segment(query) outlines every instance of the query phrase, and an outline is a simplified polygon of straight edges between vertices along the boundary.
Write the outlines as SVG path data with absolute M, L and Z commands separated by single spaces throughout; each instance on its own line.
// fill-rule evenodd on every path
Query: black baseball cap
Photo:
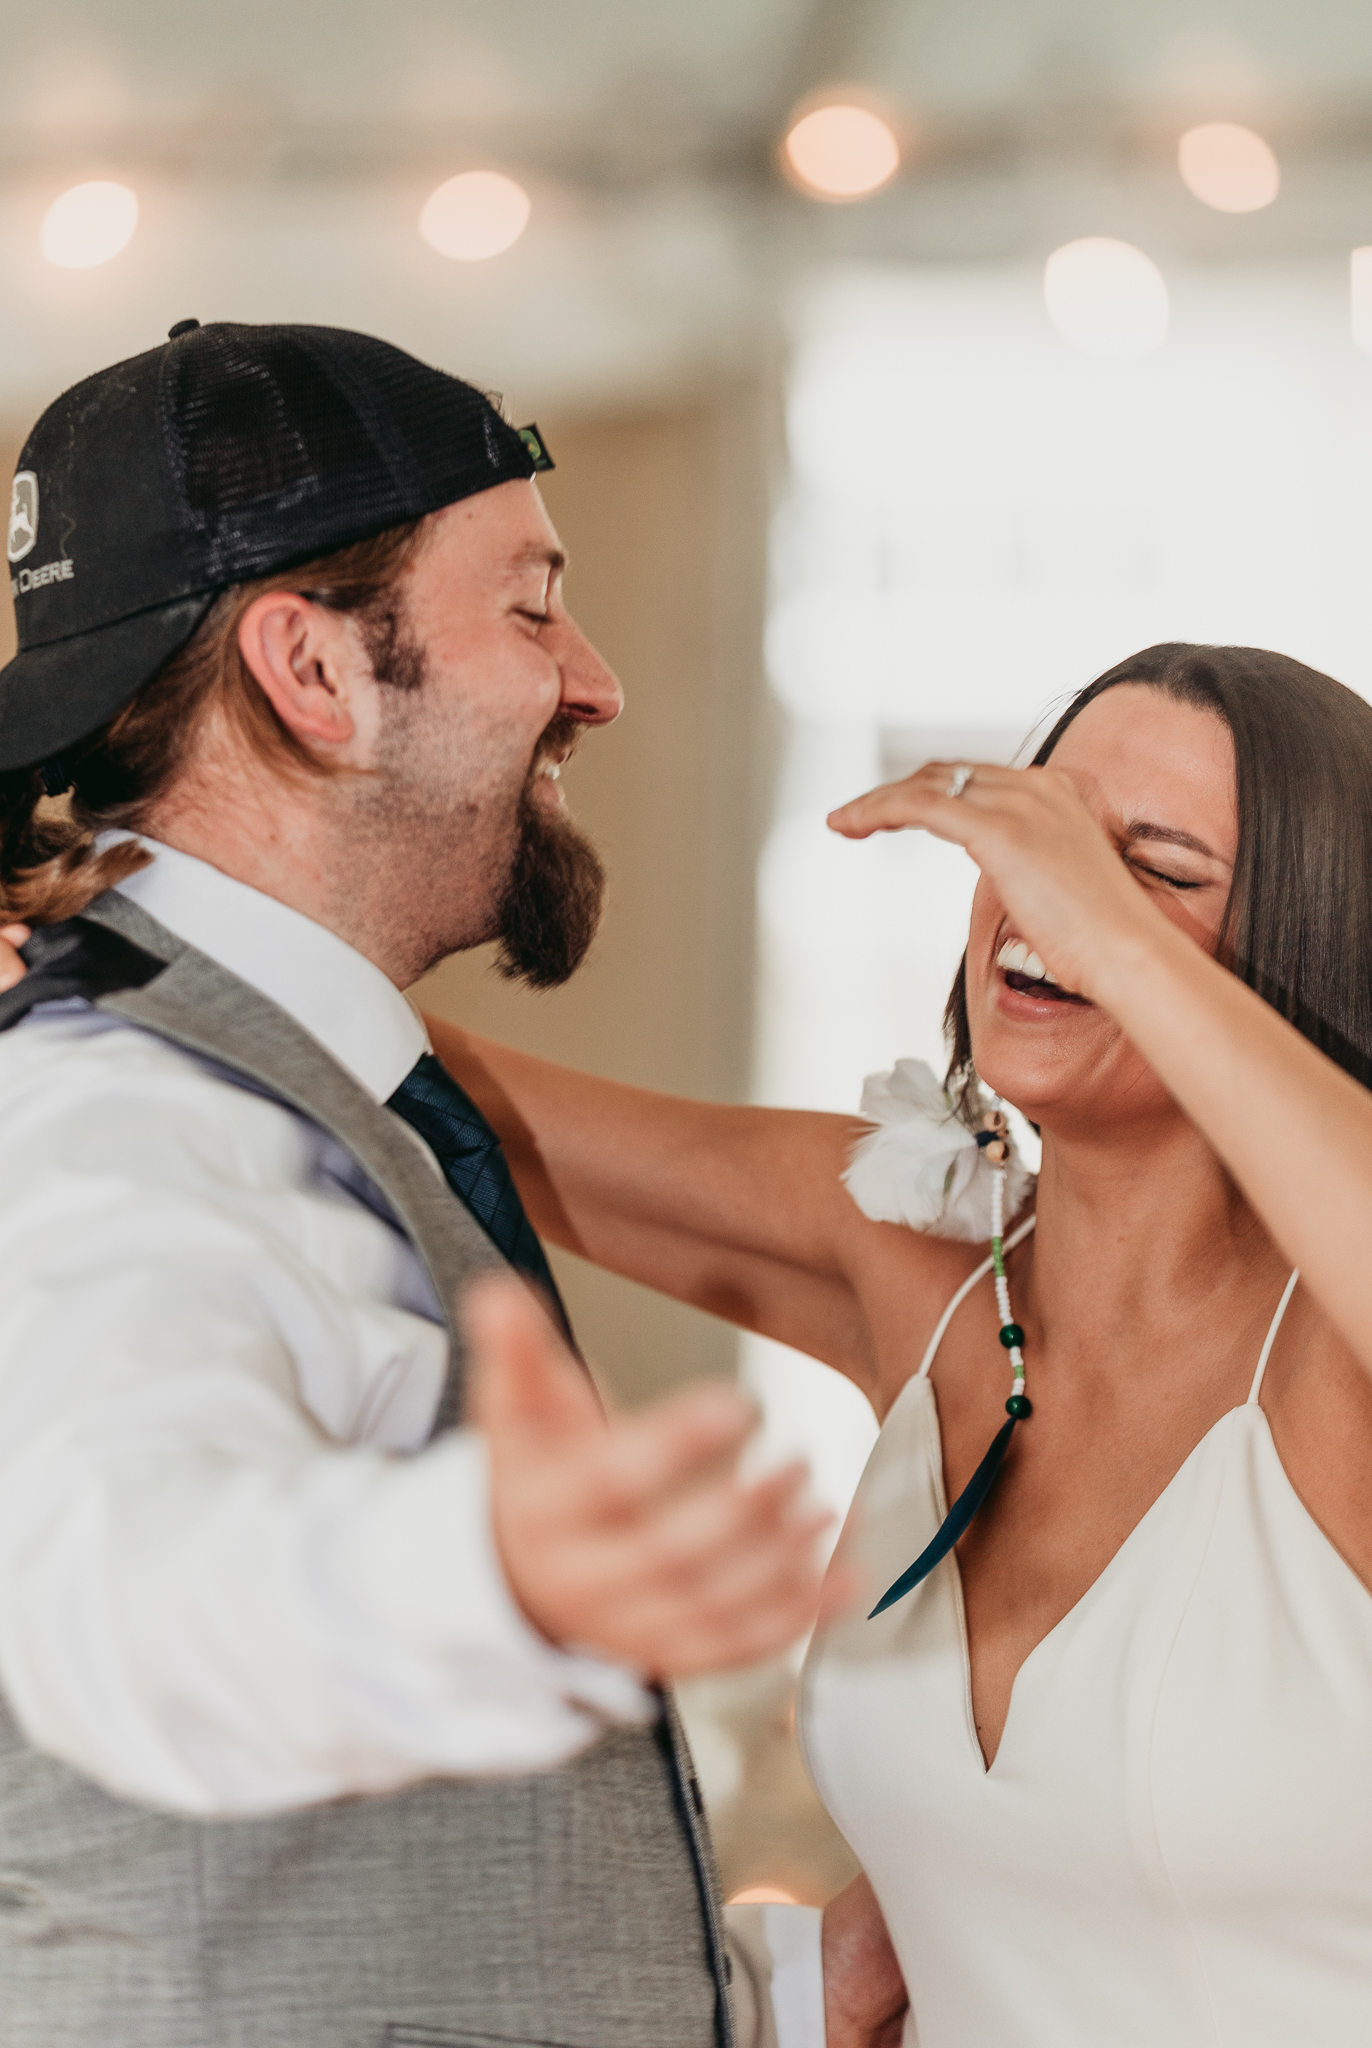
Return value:
M 104 724 L 189 639 L 222 589 L 319 556 L 508 481 L 553 467 L 536 428 L 514 429 L 484 392 L 374 337 L 322 326 L 180 322 L 158 348 L 99 372 L 66 392 L 43 413 L 24 447 L 13 483 L 7 545 L 20 651 L 0 672 L 0 770 L 48 761 Z

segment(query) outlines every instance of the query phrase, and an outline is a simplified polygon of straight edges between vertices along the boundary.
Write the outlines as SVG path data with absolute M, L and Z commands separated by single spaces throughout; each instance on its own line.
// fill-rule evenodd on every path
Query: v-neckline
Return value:
M 1261 1414 L 1260 1393 L 1271 1352 L 1299 1277 L 1298 1269 L 1291 1272 L 1268 1326 L 1247 1400 L 1225 1411 L 1199 1440 L 1077 1600 L 1030 1649 L 1015 1669 L 996 1751 L 988 1761 L 977 1730 L 972 1681 L 972 1666 L 960 1561 L 955 1544 L 946 1556 L 954 1565 L 955 1608 L 962 1650 L 966 1719 L 973 1750 L 983 1776 L 989 1778 L 1003 1750 L 1021 1674 L 1043 1648 L 1069 1624 L 1095 1594 L 1191 1464 L 1220 1428 L 1249 1407 Z M 911 1384 L 926 1386 L 931 1400 L 936 1450 L 933 1467 L 940 1526 L 948 1515 L 941 1419 L 931 1369 L 952 1318 L 968 1294 L 992 1268 L 988 1258 L 963 1282 L 947 1305 L 936 1326 L 918 1371 L 896 1397 L 892 1413 Z M 1011 1249 L 1036 1226 L 1036 1216 L 1014 1232 L 1005 1249 Z
M 972 1680 L 972 1666 L 960 1559 L 955 1545 L 945 1561 L 953 1565 L 954 1600 L 962 1658 L 966 1721 L 973 1759 L 983 1777 L 989 1780 L 1003 1751 L 1023 1673 L 1056 1637 L 1066 1630 L 1112 1575 L 1145 1527 L 1193 1463 L 1219 1431 L 1251 1407 L 1264 1414 L 1258 1402 L 1245 1401 L 1223 1412 L 1194 1446 L 1080 1596 L 1031 1647 L 1015 1670 L 997 1748 L 988 1761 L 977 1731 Z M 943 1446 L 937 1392 L 932 1379 L 925 1375 L 920 1382 L 929 1393 L 937 1454 L 934 1465 L 940 1523 L 948 1512 L 943 1463 Z

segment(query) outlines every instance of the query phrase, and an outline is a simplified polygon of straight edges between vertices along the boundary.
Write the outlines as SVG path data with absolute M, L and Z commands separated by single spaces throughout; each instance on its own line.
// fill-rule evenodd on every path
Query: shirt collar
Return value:
M 379 1103 L 387 1100 L 428 1047 L 427 1035 L 416 1012 L 383 972 L 331 930 L 198 858 L 138 834 L 154 861 L 117 885 L 119 891 L 171 931 L 269 998 L 311 1034 Z M 112 831 L 99 836 L 100 848 L 134 835 Z

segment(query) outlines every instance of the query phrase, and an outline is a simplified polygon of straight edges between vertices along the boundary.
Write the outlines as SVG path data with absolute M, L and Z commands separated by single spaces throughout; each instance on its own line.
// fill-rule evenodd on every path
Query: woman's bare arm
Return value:
M 858 1285 L 872 1232 L 884 1239 L 893 1227 L 871 1224 L 861 1215 L 839 1179 L 861 1123 L 841 1116 L 706 1104 L 614 1083 L 517 1052 L 428 1017 L 435 1052 L 473 1097 L 498 1132 L 532 1221 L 543 1236 L 601 1266 L 820 1358 L 872 1392 L 875 1373 L 872 1340 Z M 921 1239 L 901 1231 L 916 1260 Z
M 1112 1011 L 1212 1146 L 1364 1368 L 1372 1375 L 1372 1324 L 1368 1318 L 1366 1276 L 1369 1226 L 1372 1222 L 1372 1096 L 1248 987 L 1196 948 L 1170 925 L 1132 940 L 1124 934 L 1101 956 L 1096 973 L 1097 1000 Z
M 522 1054 L 430 1016 L 426 1020 L 437 1055 L 479 1104 L 500 1137 L 529 1214 L 541 1235 L 597 1264 L 819 1358 L 852 1378 L 882 1408 L 893 1390 L 880 1384 L 872 1332 L 872 1304 L 895 1295 L 915 1343 L 962 1275 L 967 1249 L 863 1218 L 839 1179 L 861 1122 L 839 1116 L 711 1105 L 616 1084 Z M 26 967 L 14 948 L 29 935 L 25 927 L 0 931 L 0 991 L 22 978 Z

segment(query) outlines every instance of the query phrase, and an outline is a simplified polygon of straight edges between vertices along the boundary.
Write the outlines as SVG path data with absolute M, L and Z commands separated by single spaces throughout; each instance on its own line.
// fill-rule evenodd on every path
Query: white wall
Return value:
M 792 488 L 775 521 L 768 645 L 771 685 L 788 723 L 774 825 L 759 866 L 758 1099 L 855 1109 L 863 1075 L 904 1055 L 941 1059 L 940 1011 L 959 957 L 975 872 L 963 854 L 916 835 L 852 846 L 825 833 L 825 809 L 927 755 L 1000 758 L 1074 690 L 1134 650 L 1165 638 L 1275 646 L 1372 695 L 1372 361 L 1351 340 L 1346 258 L 1260 267 L 1165 268 L 1172 322 L 1162 349 L 1134 363 L 1101 363 L 1073 353 L 1048 324 L 1037 267 L 844 270 L 813 279 L 795 306 L 788 414 Z M 830 1374 L 765 1343 L 749 1342 L 745 1370 L 765 1401 L 774 1442 L 811 1450 L 823 1492 L 844 1506 L 873 1433 L 864 1402 Z

